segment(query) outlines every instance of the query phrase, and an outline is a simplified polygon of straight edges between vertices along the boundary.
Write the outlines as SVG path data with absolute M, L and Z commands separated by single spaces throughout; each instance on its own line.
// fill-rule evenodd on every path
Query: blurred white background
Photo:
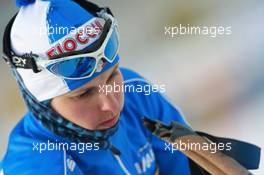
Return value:
M 100 0 L 94 2 L 104 6 L 110 6 L 118 20 L 119 24 L 121 42 L 120 55 L 122 59 L 122 66 L 132 68 L 154 83 L 166 85 L 166 94 L 181 110 L 190 124 L 197 130 L 205 131 L 215 135 L 235 138 L 254 143 L 264 148 L 264 137 L 260 135 L 264 132 L 264 77 L 262 71 L 264 67 L 264 53 L 263 49 L 264 41 L 264 1 L 244 0 L 223 1 L 207 0 L 163 0 L 137 0 L 133 1 L 125 0 Z M 7 65 L 1 59 L 0 64 L 0 76 L 1 80 L 0 93 L 0 159 L 4 156 L 9 133 L 26 111 L 24 104 L 19 94 L 18 89 Z M 180 26 L 178 24 L 194 26 L 232 26 L 232 35 L 225 35 L 214 38 L 202 35 L 182 35 L 172 38 L 164 34 L 164 26 Z M 15 1 L 0 0 L 0 33 L 2 37 L 5 26 L 13 14 L 18 10 L 15 6 Z M 257 175 L 264 174 L 263 159 L 259 170 L 253 172 Z

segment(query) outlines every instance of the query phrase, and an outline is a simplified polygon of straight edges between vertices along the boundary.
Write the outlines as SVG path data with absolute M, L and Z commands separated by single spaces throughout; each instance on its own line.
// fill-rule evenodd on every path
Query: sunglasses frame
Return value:
M 113 17 L 105 12 L 100 12 L 102 13 L 98 15 L 106 20 L 103 30 L 103 31 L 99 39 L 94 43 L 93 47 L 84 49 L 82 50 L 69 53 L 65 53 L 51 58 L 51 60 L 42 60 L 38 58 L 37 63 L 38 69 L 42 70 L 45 69 L 54 74 L 65 79 L 76 80 L 87 78 L 91 77 L 97 69 L 99 61 L 103 59 L 104 59 L 110 63 L 111 63 L 116 59 L 113 59 L 117 56 L 119 49 L 119 45 L 118 27 L 116 22 Z M 52 71 L 52 67 L 49 66 L 54 65 L 57 63 L 69 60 L 80 58 L 81 57 L 90 57 L 95 59 L 96 61 L 95 65 L 92 71 L 89 75 L 82 77 L 75 77 L 77 78 L 63 76 Z M 110 59 L 106 57 L 105 53 L 105 49 L 113 32 L 116 32 L 117 41 L 118 43 L 116 52 L 112 59 Z

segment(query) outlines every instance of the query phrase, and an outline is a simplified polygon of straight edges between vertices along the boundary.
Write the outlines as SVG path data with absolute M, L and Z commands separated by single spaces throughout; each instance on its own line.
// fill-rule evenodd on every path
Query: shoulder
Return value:
M 138 73 L 130 69 L 125 68 L 121 68 L 121 70 L 123 77 L 124 81 L 123 86 L 123 90 L 126 97 L 125 100 L 131 101 L 133 102 L 133 106 L 137 106 L 140 110 L 140 108 L 146 109 L 152 109 L 156 106 L 157 106 L 160 100 L 163 99 L 163 94 L 165 91 L 165 85 L 161 84 L 153 84 L 141 75 Z
M 26 126 L 25 121 L 28 116 L 28 114 L 23 117 L 23 118 L 16 126 L 12 131 L 9 137 L 9 141 L 7 150 L 4 158 L 1 164 L 2 170 L 4 175 L 14 175 L 12 174 L 21 175 L 26 175 L 37 174 L 41 175 L 48 174 L 52 170 L 52 174 L 56 175 L 63 174 L 64 170 L 65 162 L 65 155 L 64 151 L 40 151 L 41 147 L 44 148 L 45 144 L 45 141 L 42 137 L 41 139 L 37 136 L 30 132 Z
M 124 85 L 123 89 L 125 96 L 125 111 L 133 111 L 139 115 L 147 117 L 153 119 L 158 119 L 166 123 L 170 123 L 171 120 L 175 120 L 182 123 L 187 123 L 181 113 L 179 108 L 172 103 L 165 94 L 166 90 L 165 84 L 153 84 L 140 75 L 136 72 L 132 70 L 126 68 L 122 68 L 121 70 L 123 74 L 124 78 Z
M 138 83 L 140 82 L 149 83 L 143 76 L 131 69 L 125 68 L 126 67 L 121 67 L 120 69 L 123 76 L 124 82 L 125 83 L 131 83 L 135 82 L 133 83 L 138 82 Z

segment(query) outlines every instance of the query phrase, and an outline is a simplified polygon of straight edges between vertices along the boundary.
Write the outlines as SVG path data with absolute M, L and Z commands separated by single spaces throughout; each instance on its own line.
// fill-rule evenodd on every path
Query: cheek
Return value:
M 68 109 L 71 115 L 72 116 L 77 119 L 80 119 L 84 117 L 86 113 L 86 115 L 91 112 L 89 109 L 88 107 L 87 109 L 87 105 L 80 103 L 73 103 L 69 109 Z
M 115 92 L 114 94 L 115 98 L 118 103 L 118 104 L 120 107 L 121 109 L 123 107 L 124 101 L 124 92 L 122 91 L 118 91 L 120 92 Z M 122 85 L 121 83 L 120 85 Z
M 82 127 L 89 129 L 94 129 L 95 124 L 97 123 L 96 117 L 96 110 L 93 109 L 93 106 L 82 102 L 73 101 L 69 101 L 63 100 L 63 103 L 58 102 L 56 101 L 52 101 L 52 106 L 55 111 L 56 111 L 66 119 Z
M 97 117 L 95 116 L 98 116 L 96 108 L 93 104 L 82 103 L 78 103 L 78 105 L 75 104 L 71 111 L 72 118 L 74 118 L 75 122 L 76 123 L 88 129 L 93 129 L 93 128 L 97 122 Z
M 118 102 L 120 104 L 118 104 L 120 108 L 121 111 L 124 105 L 124 93 L 121 89 L 120 91 L 114 93 L 115 98 Z M 121 78 L 117 79 L 118 80 L 114 82 L 119 85 L 121 87 L 123 84 L 123 79 L 121 75 Z

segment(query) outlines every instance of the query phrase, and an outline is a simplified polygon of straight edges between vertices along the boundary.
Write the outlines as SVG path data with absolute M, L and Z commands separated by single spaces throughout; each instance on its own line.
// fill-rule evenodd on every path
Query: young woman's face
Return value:
M 118 121 L 119 115 L 123 107 L 124 101 L 124 95 L 122 91 L 116 92 L 113 91 L 106 93 L 105 88 L 106 86 L 117 85 L 122 86 L 123 78 L 118 66 L 116 65 L 81 87 L 71 92 L 61 96 L 55 98 L 51 101 L 51 105 L 54 110 L 67 119 L 76 124 L 87 129 L 93 130 L 97 130 L 106 129 L 112 127 Z

